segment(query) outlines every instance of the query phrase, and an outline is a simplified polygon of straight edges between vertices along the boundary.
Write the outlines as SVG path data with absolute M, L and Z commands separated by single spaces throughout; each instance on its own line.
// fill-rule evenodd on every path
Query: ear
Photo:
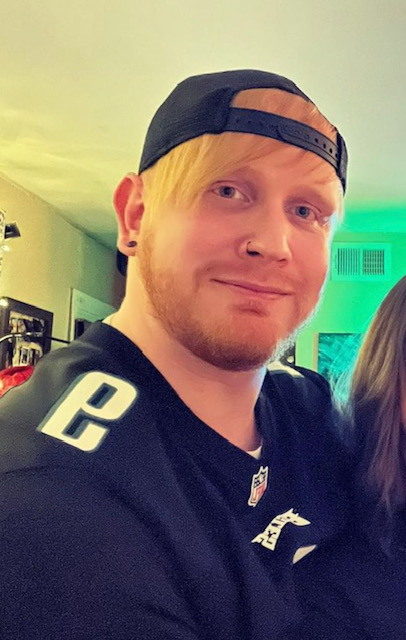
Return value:
M 131 248 L 127 246 L 130 241 L 137 241 L 140 230 L 141 222 L 144 213 L 143 190 L 142 177 L 133 173 L 129 173 L 122 179 L 117 188 L 114 195 L 114 206 L 117 214 L 118 224 L 118 237 L 117 246 L 121 253 L 129 257 L 135 254 L 135 248 Z

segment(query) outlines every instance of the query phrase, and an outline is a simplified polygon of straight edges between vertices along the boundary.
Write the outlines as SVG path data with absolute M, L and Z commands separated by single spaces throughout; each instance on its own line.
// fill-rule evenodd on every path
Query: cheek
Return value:
M 154 263 L 159 263 L 159 267 L 164 267 L 171 268 L 181 261 L 183 256 L 190 253 L 189 249 L 190 241 L 185 225 L 180 224 L 176 218 L 170 216 L 163 220 L 150 231 L 147 230 L 148 240 L 153 249 Z
M 300 259 L 299 268 L 305 279 L 316 287 L 321 287 L 326 277 L 329 268 L 330 254 L 329 244 L 327 240 L 320 238 L 315 241 L 307 242 L 302 240 L 300 247 Z
M 188 259 L 193 263 L 197 263 L 219 257 L 224 256 L 227 247 L 233 246 L 232 241 L 220 226 L 208 225 L 199 225 L 199 227 L 191 231 L 185 239 L 184 249 L 187 254 Z

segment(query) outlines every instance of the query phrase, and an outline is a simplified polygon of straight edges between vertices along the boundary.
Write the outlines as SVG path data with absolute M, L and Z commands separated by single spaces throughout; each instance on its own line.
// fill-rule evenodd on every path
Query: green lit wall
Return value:
M 318 313 L 306 329 L 302 331 L 296 345 L 296 364 L 317 370 L 317 333 L 324 332 L 364 333 L 372 317 L 383 298 L 389 290 L 406 272 L 406 233 L 374 233 L 338 231 L 335 237 L 336 242 L 381 242 L 390 243 L 392 247 L 392 276 L 390 281 L 373 283 L 348 281 L 342 282 L 328 281 L 323 301 Z

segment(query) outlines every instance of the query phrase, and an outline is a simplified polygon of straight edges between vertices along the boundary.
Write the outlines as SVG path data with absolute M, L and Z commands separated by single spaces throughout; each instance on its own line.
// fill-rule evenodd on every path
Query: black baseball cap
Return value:
M 275 139 L 315 153 L 330 164 L 334 169 L 345 191 L 348 156 L 345 141 L 336 129 L 337 142 L 335 143 L 321 132 L 303 123 L 283 116 L 254 109 L 238 108 L 232 105 L 233 97 L 241 91 L 252 89 L 279 89 L 301 97 L 308 102 L 312 102 L 308 96 L 299 89 L 295 83 L 285 77 L 265 71 L 246 69 L 204 74 L 190 77 L 179 83 L 155 113 L 146 135 L 139 168 L 139 174 L 149 168 L 174 148 L 186 141 L 207 134 L 220 134 L 227 131 L 254 134 Z M 125 276 L 127 262 L 125 256 L 117 255 L 117 265 L 121 273 Z

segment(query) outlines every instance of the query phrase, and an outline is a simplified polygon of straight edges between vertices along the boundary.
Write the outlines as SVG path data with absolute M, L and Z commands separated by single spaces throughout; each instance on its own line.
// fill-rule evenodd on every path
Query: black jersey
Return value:
M 299 593 L 303 601 L 303 607 L 306 614 L 298 626 L 282 636 L 285 640 L 403 640 L 406 636 L 406 514 L 404 511 L 396 515 L 393 521 L 393 539 L 390 549 L 385 550 L 380 544 L 378 531 L 374 541 L 371 536 L 357 528 L 327 545 L 301 562 L 296 568 Z
M 347 521 L 346 458 L 334 433 L 332 407 L 327 382 L 310 370 L 278 368 L 267 374 L 255 410 L 263 437 L 263 451 L 259 460 L 240 450 L 196 417 L 139 349 L 119 331 L 98 322 L 73 344 L 43 357 L 29 381 L 5 394 L 0 404 L 0 638 L 13 638 L 193 640 L 271 640 L 297 619 L 291 576 L 292 564 L 304 553 L 344 528 Z
M 305 615 L 299 625 L 284 636 L 284 640 L 343 640 L 404 640 L 406 636 L 406 507 L 392 512 L 383 505 L 378 494 L 368 481 L 367 476 L 376 446 L 377 430 L 372 428 L 375 424 L 374 416 L 370 413 L 377 407 L 357 407 L 355 421 L 346 426 L 348 444 L 354 448 L 354 456 L 358 463 L 354 478 L 354 503 L 351 525 L 338 539 L 329 540 L 295 567 L 295 576 Z

